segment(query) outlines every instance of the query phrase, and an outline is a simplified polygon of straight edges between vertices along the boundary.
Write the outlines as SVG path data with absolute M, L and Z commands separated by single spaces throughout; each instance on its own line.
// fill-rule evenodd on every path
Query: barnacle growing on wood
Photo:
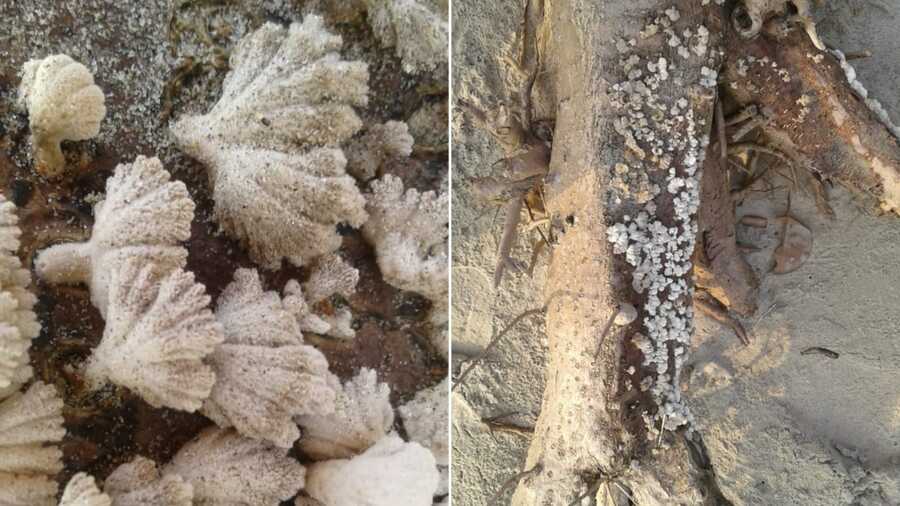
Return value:
M 93 76 L 85 66 L 62 54 L 57 54 L 38 60 L 30 60 L 25 63 L 19 93 L 19 106 L 28 110 L 32 144 L 37 171 L 48 177 L 59 177 L 65 169 L 65 158 L 59 145 L 65 140 L 79 141 L 92 138 L 99 133 L 100 124 L 106 113 L 103 91 L 94 82 Z
M 59 443 L 65 435 L 62 412 L 63 404 L 54 387 L 39 382 L 34 384 L 25 393 L 14 393 L 0 403 L 0 504 L 7 506 L 54 506 L 58 487 L 54 476 L 63 469 L 62 451 L 52 443 Z
M 335 227 L 343 221 L 357 228 L 366 220 L 364 201 L 353 178 L 345 173 L 346 158 L 337 146 L 351 138 L 363 125 L 352 107 L 367 105 L 368 73 L 365 63 L 340 60 L 341 38 L 327 31 L 320 17 L 308 15 L 302 23 L 293 23 L 288 29 L 269 23 L 242 40 L 234 50 L 219 102 L 205 115 L 183 117 L 171 128 L 180 148 L 206 165 L 215 203 L 215 217 L 227 234 L 244 242 L 253 260 L 267 268 L 277 268 L 284 257 L 296 265 L 304 265 L 317 257 L 337 250 L 341 241 Z
M 379 383 L 374 370 L 364 368 L 352 379 L 341 386 L 338 379 L 332 376 L 331 383 L 337 393 L 334 412 L 326 415 L 306 415 L 295 418 L 304 431 L 299 443 L 302 450 L 314 459 L 348 458 L 363 451 L 390 432 L 394 419 L 394 412 L 389 400 L 390 389 L 385 383 Z
M 246 438 L 229 429 L 209 428 L 201 433 L 198 438 L 184 446 L 163 470 L 164 475 L 177 474 L 194 487 L 194 505 L 199 506 L 237 505 L 246 506 L 276 506 L 292 497 L 304 486 L 306 470 L 300 463 L 287 455 L 287 450 L 278 448 L 262 441 Z
M 137 457 L 132 461 L 121 465 L 106 478 L 104 486 L 105 491 L 113 499 L 113 506 L 193 506 L 193 487 L 176 474 L 161 475 L 154 461 L 141 457 Z
M 132 164 L 120 164 L 106 183 L 106 197 L 94 207 L 95 221 L 89 242 L 55 245 L 41 252 L 35 260 L 35 269 L 39 277 L 51 283 L 87 283 L 90 288 L 92 303 L 106 316 L 108 303 L 109 279 L 115 265 L 130 257 L 141 257 L 155 266 L 157 277 L 185 266 L 188 252 L 180 243 L 190 238 L 195 206 L 182 182 L 170 180 L 170 176 L 158 159 L 139 156 Z
M 312 464 L 309 469 L 306 490 L 310 496 L 329 506 L 357 506 L 363 504 L 373 506 L 392 506 L 396 505 L 431 506 L 440 478 L 431 452 L 416 443 L 407 443 L 395 434 L 388 434 L 363 453 L 349 459 L 330 460 Z
M 23 268 L 16 254 L 20 244 L 19 239 L 21 232 L 19 228 L 15 205 L 0 195 L 0 400 L 15 391 L 32 376 L 32 371 L 29 362 L 28 352 L 31 342 L 40 332 L 40 327 L 33 309 L 37 298 L 27 289 L 31 282 L 30 272 Z
M 99 490 L 93 477 L 85 473 L 77 473 L 71 479 L 67 485 L 60 501 L 59 506 L 111 506 L 111 498 Z
M 203 285 L 195 282 L 193 275 L 179 269 L 158 280 L 159 267 L 133 256 L 113 267 L 109 282 L 110 302 L 102 340 L 85 365 L 84 374 L 89 383 L 96 388 L 109 381 L 131 389 L 154 407 L 164 406 L 192 412 L 200 408 L 204 400 L 208 398 L 215 379 L 213 369 L 203 361 L 224 339 L 221 326 L 208 308 L 210 300 Z
M 302 285 L 295 280 L 289 280 L 284 289 L 284 308 L 295 317 L 301 330 L 346 339 L 355 338 L 355 331 L 352 327 L 352 314 L 348 308 L 336 308 L 332 314 L 314 313 L 312 308 L 334 294 L 349 298 L 355 291 L 359 278 L 359 272 L 338 256 L 333 254 L 319 258 L 313 265 L 309 279 Z
M 395 47 L 397 56 L 402 60 L 403 67 L 406 72 L 415 73 L 440 70 L 447 65 L 448 57 L 447 47 L 448 41 L 447 3 L 440 0 L 365 0 L 369 23 L 384 47 Z
M 304 414 L 325 415 L 333 411 L 335 392 L 328 383 L 328 363 L 320 351 L 304 344 L 297 322 L 283 307 L 280 297 L 274 292 L 264 292 L 257 271 L 242 268 L 235 273 L 235 279 L 220 296 L 216 316 L 224 331 L 225 340 L 208 359 L 216 373 L 216 382 L 202 412 L 222 427 L 234 426 L 243 436 L 267 440 L 280 447 L 290 448 L 301 434 L 291 417 Z
M 385 281 L 399 288 L 419 293 L 433 302 L 432 321 L 436 324 L 444 324 L 447 319 L 448 271 L 448 217 L 447 213 L 448 201 L 446 193 L 438 194 L 432 191 L 422 193 L 414 189 L 404 190 L 403 182 L 397 176 L 387 175 L 372 183 L 372 193 L 367 196 L 367 209 L 371 217 L 362 230 L 367 240 L 375 246 L 379 268 Z

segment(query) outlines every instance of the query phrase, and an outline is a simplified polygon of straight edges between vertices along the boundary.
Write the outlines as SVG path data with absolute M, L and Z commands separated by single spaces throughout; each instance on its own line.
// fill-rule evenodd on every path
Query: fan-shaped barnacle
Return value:
M 193 275 L 178 268 L 160 280 L 156 274 L 160 268 L 138 257 L 130 257 L 113 266 L 109 281 L 109 305 L 103 337 L 84 367 L 85 378 L 95 389 L 109 381 L 131 389 L 154 407 L 164 406 L 187 411 L 196 411 L 210 394 L 215 378 L 212 368 L 202 362 L 224 339 L 221 328 L 208 308 L 210 300 L 203 285 L 195 282 Z
M 176 474 L 161 475 L 155 462 L 143 457 L 138 457 L 130 462 L 121 465 L 106 478 L 104 486 L 105 491 L 113 500 L 112 506 L 193 506 L 193 487 Z
M 35 268 L 39 277 L 51 283 L 88 283 L 92 301 L 104 316 L 107 311 L 110 273 L 115 269 L 111 267 L 126 258 L 139 256 L 156 266 L 159 276 L 185 266 L 188 252 L 180 243 L 189 239 L 195 206 L 183 182 L 173 181 L 158 159 L 139 156 L 133 163 L 119 165 L 106 183 L 106 197 L 94 206 L 95 221 L 89 242 L 60 244 L 42 251 L 35 260 Z
M 442 486 L 442 493 L 446 493 L 446 486 L 447 470 L 449 466 L 449 414 L 448 397 L 449 391 L 448 380 L 446 379 L 434 386 L 418 392 L 412 400 L 398 408 L 398 412 L 410 441 L 418 443 L 432 452 L 441 473 Z
M 350 459 L 331 460 L 312 464 L 308 470 L 306 491 L 310 496 L 329 506 L 355 506 L 363 504 L 373 506 L 407 505 L 412 506 L 431 506 L 439 481 L 439 476 L 432 453 L 417 443 L 406 443 L 395 434 L 389 434 L 363 453 Z
M 442 10 L 438 2 L 423 0 L 365 0 L 368 12 L 368 19 L 375 35 L 384 47 L 395 47 L 397 56 L 402 60 L 403 67 L 406 72 L 415 73 L 426 71 L 439 70 L 447 63 L 448 25 L 446 18 L 446 4 Z
M 244 506 L 276 506 L 292 497 L 304 486 L 306 470 L 300 463 L 287 455 L 287 450 L 278 448 L 263 441 L 246 438 L 232 430 L 213 427 L 205 430 L 193 441 L 185 445 L 163 469 L 163 475 L 177 474 L 194 487 L 194 505 L 199 506 L 237 505 Z
M 295 280 L 289 280 L 284 289 L 284 306 L 290 314 L 294 315 L 300 326 L 301 330 L 346 339 L 355 338 L 355 331 L 352 327 L 352 314 L 348 308 L 337 308 L 329 314 L 318 314 L 313 312 L 313 307 L 334 294 L 349 298 L 354 292 L 359 279 L 359 271 L 348 264 L 337 255 L 331 254 L 318 259 L 312 267 L 309 279 L 302 285 Z
M 387 161 L 393 158 L 410 156 L 414 142 L 406 123 L 395 121 L 388 121 L 387 123 L 368 126 L 363 134 L 349 142 L 345 149 L 348 161 L 346 170 L 353 176 L 362 181 L 366 181 L 376 176 L 379 168 Z
M 100 491 L 93 477 L 85 473 L 77 473 L 71 479 L 67 485 L 60 501 L 59 506 L 111 506 L 112 502 L 109 496 Z
M 65 169 L 65 158 L 59 145 L 65 140 L 77 141 L 90 139 L 99 133 L 100 124 L 106 113 L 103 91 L 94 82 L 93 76 L 85 66 L 62 54 L 57 54 L 38 60 L 30 60 L 25 63 L 19 91 L 19 107 L 28 110 L 32 144 L 37 171 L 48 177 L 59 177 Z
M 18 226 L 18 219 L 15 213 L 16 206 L 0 195 L 0 399 L 4 398 L 21 387 L 32 375 L 28 354 L 31 341 L 40 333 L 40 327 L 33 309 L 37 298 L 27 289 L 31 282 L 31 273 L 23 267 L 16 254 L 20 246 L 19 237 L 21 232 Z
M 404 190 L 403 181 L 392 175 L 386 175 L 371 184 L 372 193 L 367 196 L 367 207 L 370 217 L 362 229 L 367 240 L 375 246 L 378 266 L 385 281 L 401 289 L 419 293 L 431 300 L 434 305 L 432 320 L 435 324 L 443 324 L 447 318 L 448 272 L 447 240 L 448 236 L 447 193 L 437 194 L 432 191 L 421 193 L 414 189 Z
M 357 454 L 370 446 L 387 434 L 391 429 L 394 419 L 394 412 L 389 400 L 390 388 L 385 384 L 378 382 L 376 371 L 364 368 L 352 379 L 341 386 L 337 378 L 332 375 L 331 382 L 337 393 L 334 412 L 326 415 L 305 415 L 295 418 L 303 429 L 303 435 L 300 440 L 300 448 L 313 459 L 345 458 Z
M 53 477 L 62 469 L 62 452 L 53 444 L 61 441 L 65 434 L 62 412 L 63 404 L 54 387 L 38 382 L 23 393 L 16 392 L 0 403 L 0 504 L 7 506 L 54 506 L 58 487 Z
M 221 427 L 234 427 L 245 436 L 270 441 L 279 447 L 290 448 L 301 435 L 291 417 L 303 414 L 326 414 L 333 411 L 335 392 L 328 383 L 328 364 L 321 352 L 303 343 L 297 321 L 283 308 L 281 298 L 274 292 L 264 292 L 257 271 L 241 268 L 235 274 L 235 279 L 220 296 L 216 315 L 224 330 L 225 340 L 208 359 L 216 373 L 216 381 L 209 399 L 204 403 L 203 412 Z
M 345 173 L 346 157 L 336 146 L 351 138 L 362 125 L 352 107 L 366 105 L 368 72 L 365 63 L 340 60 L 341 38 L 326 31 L 321 18 L 308 15 L 302 23 L 293 23 L 288 29 L 269 23 L 243 39 L 232 53 L 230 65 L 233 70 L 226 76 L 221 99 L 206 115 L 182 117 L 171 129 L 181 149 L 207 166 L 215 203 L 215 216 L 226 233 L 244 242 L 253 260 L 267 268 L 277 268 L 283 258 L 301 266 L 321 255 L 336 251 L 342 242 L 335 226 L 343 221 L 357 228 L 366 220 L 364 201 L 353 178 Z

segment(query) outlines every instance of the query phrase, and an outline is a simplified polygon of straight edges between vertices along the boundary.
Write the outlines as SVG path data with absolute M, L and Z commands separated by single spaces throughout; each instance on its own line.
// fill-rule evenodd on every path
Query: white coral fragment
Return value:
M 368 20 L 376 36 L 384 47 L 395 47 L 397 56 L 401 59 L 405 72 L 417 73 L 439 69 L 447 65 L 448 59 L 448 29 L 446 5 L 434 0 L 365 0 L 368 11 Z
M 394 434 L 385 437 L 363 453 L 348 460 L 333 460 L 312 464 L 308 472 L 306 491 L 312 497 L 329 506 L 393 506 L 397 505 L 412 506 L 430 506 L 440 478 L 431 452 L 416 443 L 407 443 Z
M 27 289 L 31 282 L 30 272 L 22 266 L 16 254 L 20 245 L 19 238 L 21 231 L 18 226 L 18 219 L 15 213 L 16 206 L 0 195 L 0 400 L 17 389 L 32 376 L 28 353 L 32 339 L 40 333 L 40 327 L 33 309 L 37 298 Z
M 447 318 L 448 272 L 448 199 L 445 191 L 439 195 L 432 191 L 421 193 L 414 189 L 404 190 L 403 182 L 396 176 L 387 175 L 372 183 L 372 193 L 367 196 L 367 209 L 371 217 L 362 230 L 367 240 L 375 246 L 378 265 L 382 275 L 388 283 L 401 289 L 420 293 L 433 302 L 432 320 L 436 324 L 443 324 Z
M 210 428 L 201 433 L 197 439 L 184 446 L 163 470 L 164 475 L 176 474 L 192 484 L 194 491 L 194 505 L 199 506 L 276 506 L 292 497 L 304 486 L 306 470 L 299 462 L 286 455 L 287 451 L 270 445 L 262 441 L 245 438 L 230 429 Z
M 72 477 L 67 485 L 62 496 L 59 506 L 111 506 L 111 502 L 110 497 L 99 490 L 93 477 L 84 473 L 78 473 Z
M 184 184 L 178 181 L 173 182 L 158 159 L 139 156 L 133 163 L 119 165 L 106 183 L 106 197 L 94 207 L 95 222 L 89 242 L 55 245 L 41 252 L 35 260 L 35 268 L 39 277 L 51 283 L 87 283 L 90 288 L 92 301 L 105 317 L 107 310 L 110 273 L 113 265 L 125 258 L 139 256 L 153 262 L 160 276 L 185 266 L 188 252 L 180 243 L 189 239 L 195 206 Z
M 65 158 L 61 150 L 60 143 L 65 140 L 78 141 L 90 139 L 99 133 L 100 125 L 106 113 L 103 91 L 94 83 L 93 76 L 85 66 L 62 54 L 57 54 L 38 60 L 30 60 L 25 63 L 19 91 L 19 105 L 28 111 L 31 133 L 31 140 L 35 153 L 36 167 L 39 172 L 48 177 L 58 177 L 65 170 Z
M 205 115 L 184 117 L 171 128 L 180 148 L 207 166 L 215 203 L 215 216 L 226 233 L 244 243 L 254 261 L 267 268 L 277 268 L 284 257 L 300 267 L 317 257 L 337 250 L 341 241 L 335 227 L 342 222 L 358 228 L 366 219 L 364 201 L 353 178 L 345 173 L 346 157 L 336 146 L 351 138 L 362 125 L 352 107 L 367 105 L 368 73 L 365 63 L 340 60 L 341 38 L 327 31 L 320 17 L 308 15 L 302 23 L 293 23 L 287 30 L 270 22 L 242 40 L 232 54 L 230 64 L 232 71 L 226 76 L 220 101 Z
M 105 480 L 105 491 L 113 499 L 112 506 L 193 506 L 193 487 L 179 476 L 172 473 L 162 477 L 154 461 L 142 457 L 138 457 L 132 461 L 121 465 Z
M 432 452 L 441 475 L 439 494 L 447 493 L 449 485 L 449 467 L 450 463 L 449 448 L 449 405 L 448 401 L 449 393 L 448 379 L 444 379 L 440 384 L 418 392 L 412 400 L 398 408 L 398 412 L 410 441 L 418 443 Z
M 330 314 L 318 314 L 313 311 L 313 307 L 333 295 L 349 297 L 355 292 L 359 277 L 359 271 L 351 266 L 338 256 L 333 254 L 319 258 L 312 267 L 309 279 L 302 285 L 295 280 L 289 280 L 285 287 L 284 307 L 296 318 L 302 330 L 344 339 L 352 339 L 355 335 L 355 331 L 352 327 L 352 315 L 348 308 L 337 308 Z
M 295 318 L 283 308 L 281 298 L 274 292 L 264 292 L 257 271 L 241 268 L 235 274 L 235 279 L 220 296 L 216 315 L 224 330 L 225 340 L 210 357 L 208 362 L 213 366 L 217 378 L 210 397 L 204 405 L 203 412 L 221 427 L 234 426 L 244 436 L 270 441 L 279 447 L 290 448 L 301 435 L 291 417 L 304 414 L 325 414 L 333 412 L 335 393 L 329 382 L 328 364 L 321 352 L 303 343 L 300 330 Z
M 359 180 L 366 181 L 376 176 L 379 168 L 387 161 L 393 158 L 410 156 L 414 142 L 406 123 L 395 121 L 389 121 L 383 124 L 371 126 L 358 138 L 351 141 L 346 148 L 346 153 L 348 160 L 347 171 Z
M 187 411 L 196 411 L 209 395 L 215 380 L 212 368 L 202 362 L 224 339 L 221 328 L 208 308 L 210 300 L 203 285 L 194 281 L 193 275 L 180 269 L 170 273 L 160 280 L 156 274 L 158 267 L 134 256 L 113 267 L 109 282 L 110 301 L 103 338 L 85 365 L 85 378 L 95 389 L 108 381 L 131 389 L 154 407 L 164 406 Z
M 303 429 L 303 435 L 300 441 L 300 448 L 313 459 L 347 458 L 362 452 L 390 432 L 394 419 L 394 412 L 389 400 L 390 388 L 385 384 L 379 383 L 374 370 L 364 368 L 352 379 L 341 386 L 335 376 L 331 382 L 337 391 L 334 413 L 326 415 L 308 415 L 297 417 L 297 421 Z
M 58 487 L 53 478 L 63 467 L 61 450 L 51 444 L 60 442 L 65 434 L 62 412 L 63 404 L 54 387 L 39 382 L 34 384 L 24 393 L 15 393 L 0 404 L 0 506 L 54 506 Z

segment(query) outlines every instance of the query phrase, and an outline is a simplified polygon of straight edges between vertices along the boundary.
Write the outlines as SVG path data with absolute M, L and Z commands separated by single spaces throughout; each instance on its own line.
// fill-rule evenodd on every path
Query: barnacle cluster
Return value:
M 610 193 L 611 203 L 621 202 L 622 189 L 634 195 L 630 199 L 640 206 L 622 217 L 622 221 L 608 226 L 607 233 L 615 254 L 622 254 L 632 268 L 632 289 L 646 299 L 642 308 L 641 330 L 647 335 L 634 338 L 644 355 L 644 364 L 656 378 L 642 386 L 649 388 L 660 407 L 657 417 L 663 419 L 665 428 L 673 429 L 690 422 L 691 416 L 681 397 L 678 380 L 689 346 L 693 325 L 693 314 L 690 304 L 693 290 L 688 279 L 697 228 L 696 215 L 699 205 L 700 171 L 707 143 L 704 126 L 694 116 L 694 105 L 712 97 L 711 88 L 716 87 L 715 55 L 709 48 L 709 30 L 705 27 L 679 28 L 679 12 L 673 7 L 658 14 L 642 31 L 641 38 L 661 37 L 676 57 L 669 59 L 662 55 L 641 55 L 636 40 L 619 43 L 622 72 L 627 78 L 612 86 L 612 103 L 618 113 L 613 126 L 626 141 L 626 161 L 615 165 L 613 181 L 618 181 L 617 190 Z M 658 204 L 663 202 L 672 207 L 673 220 L 667 220 L 658 214 Z M 692 73 L 682 70 L 681 65 L 688 62 L 701 71 Z M 662 96 L 662 90 L 685 90 L 678 96 Z

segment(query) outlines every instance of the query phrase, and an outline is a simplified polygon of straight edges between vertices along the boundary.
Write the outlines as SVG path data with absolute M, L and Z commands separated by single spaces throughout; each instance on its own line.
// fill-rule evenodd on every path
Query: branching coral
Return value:
M 385 47 L 395 47 L 397 56 L 402 60 L 404 71 L 412 73 L 437 70 L 445 66 L 448 60 L 448 41 L 447 4 L 438 0 L 365 0 L 368 11 L 368 20 L 376 36 Z
M 332 460 L 313 464 L 309 469 L 306 491 L 312 497 L 329 506 L 356 506 L 360 505 L 379 506 L 407 505 L 412 506 L 428 506 L 432 504 L 434 494 L 439 482 L 439 476 L 432 453 L 416 443 L 407 443 L 394 434 L 390 434 L 360 455 L 347 460 Z
M 110 303 L 103 338 L 85 366 L 85 377 L 95 388 L 109 381 L 130 388 L 155 407 L 164 406 L 194 412 L 210 394 L 215 378 L 212 368 L 202 362 L 224 339 L 221 328 L 208 308 L 210 300 L 203 285 L 195 282 L 193 275 L 179 269 L 159 280 L 156 274 L 160 268 L 138 257 L 131 257 L 113 267 L 109 282 Z
M 67 485 L 62 496 L 59 506 L 111 506 L 111 501 L 108 495 L 101 492 L 97 486 L 93 477 L 84 473 L 78 473 L 72 477 Z
M 366 181 L 376 176 L 379 168 L 389 159 L 397 157 L 407 157 L 411 154 L 414 141 L 405 122 L 389 121 L 383 124 L 371 126 L 358 138 L 351 141 L 346 148 L 346 152 L 348 160 L 347 171 L 359 180 Z
M 62 412 L 63 404 L 54 387 L 39 382 L 34 384 L 24 393 L 15 393 L 0 404 L 0 504 L 7 506 L 54 506 L 58 487 L 52 476 L 62 470 L 62 453 L 57 447 L 46 445 L 60 442 L 65 434 Z
M 185 265 L 188 252 L 179 244 L 189 239 L 194 210 L 194 205 L 183 183 L 170 181 L 170 176 L 157 158 L 139 157 L 131 164 L 121 164 L 106 182 L 106 198 L 95 206 L 95 221 L 89 242 L 56 245 L 41 252 L 34 261 L 37 275 L 50 283 L 87 283 L 90 287 L 92 301 L 104 316 L 107 312 L 109 284 L 109 278 L 114 266 L 126 258 L 141 256 L 157 267 L 157 275 L 161 276 Z
M 164 475 L 174 474 L 182 477 L 194 487 L 194 505 L 201 506 L 241 505 L 250 506 L 276 506 L 294 496 L 304 485 L 306 470 L 300 463 L 286 455 L 287 451 L 258 440 L 244 438 L 232 430 L 211 428 L 201 433 L 197 439 L 185 445 L 163 470 Z
M 204 405 L 203 412 L 222 427 L 234 426 L 242 435 L 270 441 L 280 447 L 289 448 L 301 435 L 291 417 L 303 414 L 323 415 L 333 411 L 335 392 L 328 383 L 328 364 L 321 352 L 303 343 L 297 321 L 283 308 L 281 298 L 274 292 L 264 292 L 257 271 L 241 268 L 235 275 L 235 279 L 220 296 L 216 315 L 224 330 L 225 340 L 211 356 L 209 361 L 216 373 L 217 379 L 210 397 Z
M 193 502 L 193 487 L 179 476 L 172 473 L 162 477 L 154 462 L 141 456 L 132 461 L 118 467 L 105 481 L 105 491 L 113 499 L 112 506 L 191 506 Z
M 336 294 L 346 298 L 354 293 L 359 279 L 359 272 L 336 255 L 328 255 L 317 260 L 312 268 L 309 280 L 303 284 L 291 279 L 285 286 L 284 308 L 297 318 L 301 330 L 350 340 L 356 334 L 351 326 L 352 315 L 348 308 L 335 309 L 332 314 L 317 314 L 313 312 L 313 306 Z
M 450 463 L 449 450 L 449 406 L 447 401 L 449 389 L 448 380 L 446 379 L 436 385 L 417 393 L 413 400 L 399 407 L 398 411 L 410 440 L 420 444 L 431 451 L 442 474 L 442 492 L 446 493 L 447 488 L 447 469 Z
M 447 248 L 448 200 L 446 193 L 439 195 L 432 191 L 421 193 L 414 189 L 404 191 L 403 182 L 395 176 L 387 175 L 372 184 L 372 193 L 367 196 L 367 209 L 371 217 L 362 229 L 366 239 L 375 246 L 378 264 L 383 277 L 389 283 L 402 289 L 417 292 L 430 299 L 434 305 L 432 320 L 437 324 L 443 324 L 447 320 L 448 264 Z
M 332 377 L 332 384 L 338 392 L 334 412 L 323 416 L 302 415 L 296 419 L 303 429 L 303 436 L 300 441 L 300 448 L 314 459 L 347 458 L 360 453 L 390 432 L 394 419 L 394 413 L 389 400 L 390 390 L 386 384 L 379 383 L 375 371 L 363 368 L 354 378 L 341 386 L 336 377 Z
M 30 378 L 32 373 L 27 353 L 32 339 L 39 335 L 40 327 L 33 309 L 37 298 L 26 289 L 31 282 L 30 272 L 23 268 L 16 254 L 20 244 L 19 239 L 21 232 L 19 228 L 15 205 L 0 195 L 0 400 L 15 391 Z
M 48 177 L 59 177 L 65 168 L 65 158 L 61 150 L 60 143 L 65 140 L 79 141 L 92 138 L 99 133 L 100 124 L 106 113 L 103 91 L 94 82 L 93 76 L 85 66 L 62 54 L 48 56 L 41 60 L 31 60 L 25 63 L 19 93 L 19 106 L 29 112 L 31 138 L 38 172 Z
M 311 16 L 287 29 L 269 23 L 242 40 L 233 52 L 221 99 L 206 115 L 183 117 L 171 128 L 181 149 L 207 166 L 215 200 L 215 214 L 224 231 L 246 244 L 254 261 L 268 268 L 276 268 L 285 257 L 296 265 L 304 265 L 319 256 L 335 251 L 341 244 L 335 226 L 343 221 L 358 228 L 366 219 L 364 201 L 353 178 L 345 174 L 346 158 L 336 146 L 351 138 L 362 125 L 352 107 L 367 104 L 367 65 L 340 60 L 341 38 L 327 32 L 320 17 Z

